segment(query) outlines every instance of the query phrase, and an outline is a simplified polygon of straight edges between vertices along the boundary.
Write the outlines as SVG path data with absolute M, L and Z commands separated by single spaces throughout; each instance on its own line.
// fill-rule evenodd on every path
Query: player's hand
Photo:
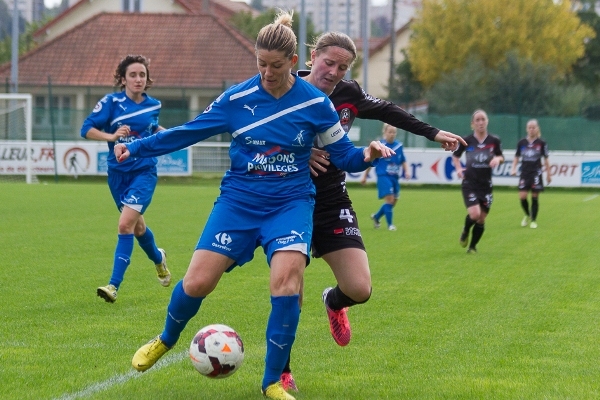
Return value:
M 490 168 L 495 168 L 500 165 L 500 157 L 496 156 L 492 158 L 489 163 Z
M 547 184 L 549 185 L 552 181 L 551 175 L 549 174 L 548 173 L 547 180 Z
M 370 162 L 378 158 L 386 158 L 396 154 L 392 149 L 384 145 L 378 141 L 372 141 L 369 146 L 364 149 L 364 157 L 365 155 L 364 162 Z
M 119 140 L 121 138 L 127 137 L 130 133 L 131 132 L 130 127 L 126 125 L 122 125 L 113 133 L 112 137 L 112 141 L 115 142 Z
M 463 179 L 464 175 L 464 170 L 462 169 L 458 170 L 457 168 L 457 176 L 459 179 Z
M 459 146 L 459 142 L 466 146 L 468 145 L 462 137 L 452 133 L 446 131 L 440 130 L 436 135 L 434 139 L 436 142 L 440 143 L 442 148 L 446 151 L 456 151 Z
M 405 171 L 404 178 L 405 180 L 409 181 L 412 177 L 410 173 L 406 172 Z
M 511 171 L 510 175 L 512 176 L 516 176 L 517 172 L 516 174 L 516 170 L 512 171 Z
M 327 170 L 326 166 L 330 165 L 329 157 L 329 153 L 323 149 L 311 148 L 311 155 L 309 161 L 309 169 L 312 175 L 318 176 L 319 172 L 326 172 Z
M 129 150 L 128 149 L 125 144 L 121 143 L 118 144 L 114 146 L 114 153 L 117 161 L 120 162 L 124 161 L 129 158 L 130 154 Z

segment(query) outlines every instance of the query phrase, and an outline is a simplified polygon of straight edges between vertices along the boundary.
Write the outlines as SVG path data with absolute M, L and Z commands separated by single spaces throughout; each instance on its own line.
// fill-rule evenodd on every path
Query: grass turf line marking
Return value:
M 596 194 L 597 195 L 593 195 L 588 197 L 583 200 L 585 202 L 592 200 L 600 196 L 600 195 Z
M 70 394 L 66 394 L 56 398 L 53 400 L 70 400 L 88 397 L 92 395 L 109 389 L 116 385 L 123 384 L 130 380 L 139 378 L 148 373 L 146 372 L 143 374 L 135 370 L 133 370 L 123 374 L 116 375 L 104 381 L 93 384 L 80 391 Z M 189 358 L 189 351 L 181 351 L 183 352 L 171 354 L 158 361 L 149 371 L 153 371 L 158 370 L 176 363 L 186 358 Z

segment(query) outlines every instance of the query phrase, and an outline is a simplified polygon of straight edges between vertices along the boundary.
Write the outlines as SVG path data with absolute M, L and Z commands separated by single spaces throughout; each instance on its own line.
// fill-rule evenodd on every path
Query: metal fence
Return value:
M 600 151 L 600 121 L 587 119 L 580 117 L 561 118 L 557 117 L 537 117 L 541 129 L 543 138 L 548 142 L 550 150 L 573 151 Z M 49 109 L 41 108 L 33 108 L 33 140 L 81 140 L 80 129 L 89 112 L 71 109 L 53 109 L 51 114 Z M 505 148 L 515 148 L 518 140 L 526 135 L 525 125 L 530 118 L 526 116 L 489 114 L 489 131 L 499 136 Z M 416 116 L 434 126 L 464 136 L 470 133 L 470 115 L 462 115 L 442 116 L 427 114 Z M 371 141 L 381 137 L 382 122 L 367 120 L 356 120 L 354 126 L 354 140 L 359 145 L 366 145 Z M 162 126 L 169 127 L 178 125 L 188 121 L 190 114 L 188 110 L 176 109 L 162 109 L 159 122 Z M 436 148 L 440 146 L 423 138 L 403 131 L 399 131 L 398 140 L 403 141 L 406 148 Z M 230 140 L 229 135 L 223 134 L 212 138 L 207 142 L 226 142 Z

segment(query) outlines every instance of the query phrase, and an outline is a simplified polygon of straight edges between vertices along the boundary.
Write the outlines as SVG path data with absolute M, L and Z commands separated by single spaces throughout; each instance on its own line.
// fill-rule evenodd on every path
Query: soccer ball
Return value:
M 225 378 L 230 376 L 234 373 L 241 367 L 244 357 L 244 346 L 242 340 L 235 330 L 228 326 L 220 324 L 212 324 L 201 329 L 194 337 L 191 343 L 189 353 L 192 363 L 199 373 L 210 378 Z

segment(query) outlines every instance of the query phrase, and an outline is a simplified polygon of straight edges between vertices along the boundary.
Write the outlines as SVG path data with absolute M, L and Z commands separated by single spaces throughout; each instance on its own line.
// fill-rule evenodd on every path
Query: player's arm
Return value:
M 519 159 L 520 158 L 516 155 L 515 154 L 511 168 L 511 174 L 512 176 L 516 176 L 517 174 L 517 166 Z
M 547 183 L 550 184 L 552 179 L 551 174 L 551 170 L 549 160 L 547 156 L 545 156 L 544 159 L 544 163 L 547 175 Z
M 114 133 L 108 133 L 100 130 L 96 128 L 92 127 L 85 133 L 85 138 L 91 140 L 114 142 L 118 141 L 120 138 L 125 137 L 129 135 L 130 129 L 128 125 L 123 125 L 117 129 Z
M 461 179 L 463 179 L 464 175 L 464 171 L 462 165 L 460 161 L 460 155 L 456 155 L 456 151 L 452 157 L 452 161 L 455 169 L 457 173 L 457 177 Z
M 408 163 L 405 161 L 403 161 L 402 166 L 404 172 L 404 176 L 405 180 L 410 180 L 411 178 L 410 169 L 409 171 Z
M 369 172 L 371 169 L 371 167 L 368 167 L 364 172 L 361 179 L 361 184 L 364 185 L 366 184 Z
M 356 82 L 352 81 L 352 88 L 359 100 L 357 104 L 358 112 L 357 117 L 363 119 L 379 120 L 386 123 L 414 134 L 425 137 L 431 141 L 435 141 L 441 144 L 442 148 L 448 151 L 455 151 L 458 147 L 459 143 L 466 145 L 462 137 L 449 132 L 438 129 L 420 120 L 413 115 L 394 103 L 384 100 L 379 99 L 366 93 Z

